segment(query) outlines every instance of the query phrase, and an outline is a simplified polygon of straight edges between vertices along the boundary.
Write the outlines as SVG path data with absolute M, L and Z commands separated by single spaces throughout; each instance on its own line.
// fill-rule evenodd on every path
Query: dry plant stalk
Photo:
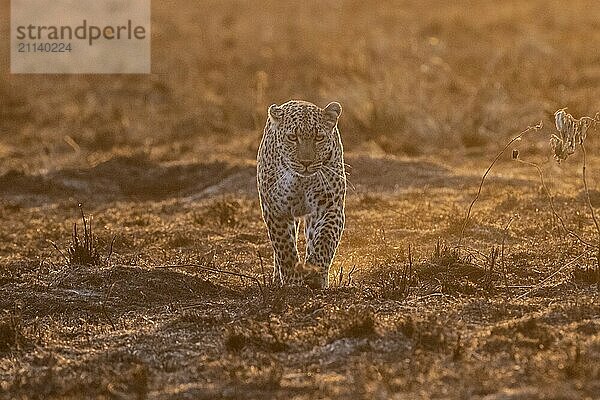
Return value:
M 101 255 L 98 250 L 98 241 L 93 232 L 93 218 L 90 214 L 87 219 L 83 209 L 83 205 L 79 202 L 78 206 L 83 224 L 83 235 L 80 239 L 80 232 L 77 227 L 77 223 L 73 223 L 73 228 L 71 234 L 71 242 L 66 250 L 66 255 L 54 241 L 47 240 L 59 253 L 64 259 L 67 265 L 74 266 L 84 266 L 82 265 L 92 266 L 109 265 L 111 257 L 113 253 L 114 245 L 117 235 L 113 236 L 106 258 Z
M 224 275 L 235 276 L 243 279 L 247 279 L 255 282 L 264 300 L 266 297 L 263 286 L 258 278 L 255 276 L 222 269 L 215 267 L 213 263 L 216 252 L 212 250 L 202 256 L 198 263 L 192 263 L 176 264 L 156 266 L 153 268 L 161 269 L 184 268 L 195 268 L 195 269 L 212 273 Z M 262 259 L 259 254 L 260 259 Z
M 509 230 L 511 225 L 515 218 L 515 216 L 512 216 L 504 227 L 502 240 L 501 245 L 501 265 L 505 290 L 507 291 L 508 290 L 508 286 L 507 271 L 505 263 L 505 244 L 508 233 Z
M 513 143 L 522 139 L 527 133 L 534 132 L 538 131 L 542 129 L 543 125 L 541 120 L 537 125 L 528 127 L 523 131 L 509 141 L 502 150 L 498 153 L 489 166 L 483 175 L 479 186 L 478 191 L 475 197 L 472 201 L 469 206 L 464 220 L 462 225 L 457 247 L 457 248 L 461 247 L 464 236 L 465 230 L 470 218 L 472 209 L 475 204 L 479 198 L 486 178 L 489 173 L 495 164 L 506 151 Z
M 555 112 L 555 124 L 557 133 L 552 135 L 550 140 L 550 144 L 555 160 L 559 163 L 566 160 L 570 155 L 574 154 L 578 144 L 581 149 L 583 158 L 582 163 L 582 178 L 587 206 L 590 212 L 596 231 L 596 245 L 585 240 L 575 232 L 567 228 L 564 220 L 555 207 L 552 195 L 545 183 L 542 171 L 538 164 L 519 159 L 519 153 L 517 149 L 513 153 L 513 159 L 519 162 L 536 168 L 543 188 L 548 198 L 553 215 L 559 220 L 564 230 L 571 236 L 577 239 L 588 248 L 594 248 L 596 252 L 596 260 L 597 282 L 598 288 L 600 291 L 600 225 L 594 208 L 591 201 L 587 179 L 587 154 L 584 142 L 587 136 L 587 132 L 590 127 L 595 128 L 600 122 L 600 113 L 597 113 L 593 118 L 586 116 L 576 119 L 563 108 Z M 559 268 L 553 273 L 537 285 L 536 288 L 540 287 L 551 278 L 564 269 L 587 254 L 590 250 L 586 249 L 586 251 L 568 263 Z M 533 290 L 521 295 L 525 296 L 532 292 Z
M 591 202 L 587 178 L 587 154 L 584 143 L 586 138 L 587 132 L 590 127 L 595 128 L 600 122 L 600 113 L 596 113 L 594 117 L 583 116 L 577 120 L 563 108 L 555 112 L 555 124 L 559 135 L 554 134 L 550 140 L 550 144 L 557 162 L 565 161 L 569 156 L 575 152 L 577 144 L 581 147 L 583 159 L 582 164 L 582 178 L 586 200 L 586 204 L 590 212 L 595 226 L 597 238 L 596 251 L 596 260 L 597 282 L 598 289 L 600 290 L 600 224 L 596 215 L 595 210 Z
M 540 166 L 536 163 L 524 160 L 520 158 L 518 150 L 513 151 L 513 159 L 518 162 L 525 165 L 531 166 L 535 168 L 539 176 L 541 185 L 548 200 L 553 216 L 560 222 L 561 226 L 566 233 L 579 241 L 579 242 L 588 247 L 594 247 L 594 245 L 587 241 L 574 231 L 568 228 L 564 219 L 557 211 L 554 202 L 554 198 L 551 193 L 545 181 L 544 177 L 543 172 Z
M 77 224 L 73 223 L 72 239 L 71 244 L 67 250 L 69 265 L 101 265 L 101 257 L 97 250 L 96 242 L 96 238 L 94 237 L 91 217 L 88 225 L 81 203 L 77 206 L 79 207 L 83 224 L 84 230 L 82 239 L 80 239 L 77 229 Z

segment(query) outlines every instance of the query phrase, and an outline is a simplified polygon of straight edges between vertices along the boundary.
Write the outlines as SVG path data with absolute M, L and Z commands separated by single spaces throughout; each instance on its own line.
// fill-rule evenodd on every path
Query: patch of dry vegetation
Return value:
M 0 398 L 435 398 L 594 398 L 600 391 L 600 339 L 596 213 L 598 205 L 597 176 L 600 166 L 592 118 L 575 119 L 564 112 L 555 133 L 551 113 L 567 105 L 572 115 L 592 115 L 600 109 L 598 56 L 588 46 L 600 40 L 594 1 L 580 0 L 567 7 L 560 1 L 503 2 L 383 1 L 295 2 L 266 0 L 259 5 L 231 0 L 188 2 L 171 0 L 153 3 L 153 76 L 11 76 L 3 74 L 0 84 Z M 345 105 L 341 125 L 351 175 L 346 229 L 326 292 L 269 285 L 271 255 L 256 196 L 254 159 L 267 105 L 300 97 L 322 105 L 334 99 Z M 541 119 L 546 127 L 503 149 L 516 132 Z M 95 217 L 78 222 L 78 201 Z M 566 163 L 552 163 L 548 141 L 553 133 L 554 153 Z M 7 13 L 0 13 L 0 33 L 7 30 Z M 63 248 L 70 238 L 71 246 L 62 256 L 48 242 Z M 0 69 L 7 72 L 6 57 L 0 57 Z M 508 154 L 516 147 L 518 164 Z M 582 185 L 582 163 L 588 169 Z

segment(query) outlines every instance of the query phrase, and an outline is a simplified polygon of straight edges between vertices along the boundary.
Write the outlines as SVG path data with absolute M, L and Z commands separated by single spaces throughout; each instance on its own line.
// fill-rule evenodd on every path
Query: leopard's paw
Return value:
M 327 288 L 328 282 L 328 275 L 324 270 L 323 272 L 323 267 L 318 266 L 312 263 L 306 262 L 303 267 L 303 276 L 304 283 L 308 286 L 313 289 L 322 289 Z

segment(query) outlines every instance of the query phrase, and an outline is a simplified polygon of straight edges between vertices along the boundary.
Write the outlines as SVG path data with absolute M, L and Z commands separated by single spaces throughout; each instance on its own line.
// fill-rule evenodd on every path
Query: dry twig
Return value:
M 259 279 L 254 276 L 249 275 L 226 270 L 219 269 L 214 267 L 207 267 L 207 265 L 190 263 L 191 264 L 178 264 L 159 266 L 153 267 L 159 269 L 184 268 L 195 268 L 203 271 L 220 274 L 234 276 L 241 278 L 248 279 L 256 283 L 262 296 L 265 297 L 263 287 Z
M 496 156 L 491 163 L 483 175 L 479 186 L 478 191 L 475 197 L 470 204 L 468 208 L 467 213 L 464 220 L 462 225 L 457 248 L 462 245 L 462 241 L 464 237 L 464 232 L 469 221 L 471 214 L 472 209 L 474 205 L 480 197 L 484 182 L 487 176 L 495 164 L 511 145 L 515 142 L 520 140 L 528 133 L 533 131 L 537 131 L 542 130 L 543 125 L 541 120 L 536 126 L 530 126 L 519 134 L 510 140 L 500 152 Z
M 544 284 L 555 276 L 566 268 L 573 264 L 577 261 L 582 258 L 586 255 L 590 253 L 591 250 L 587 250 L 581 254 L 559 268 L 547 277 L 545 278 L 537 284 L 530 290 L 518 296 L 516 299 L 521 299 L 542 288 Z
M 578 234 L 567 227 L 565 222 L 562 216 L 557 211 L 554 203 L 554 199 L 549 189 L 546 184 L 542 171 L 539 165 L 536 163 L 520 159 L 517 152 L 513 159 L 518 162 L 522 164 L 534 167 L 537 170 L 541 185 L 548 199 L 551 210 L 554 217 L 558 219 L 564 231 L 569 235 L 580 241 L 583 244 L 588 247 L 594 247 L 594 245 L 584 239 Z

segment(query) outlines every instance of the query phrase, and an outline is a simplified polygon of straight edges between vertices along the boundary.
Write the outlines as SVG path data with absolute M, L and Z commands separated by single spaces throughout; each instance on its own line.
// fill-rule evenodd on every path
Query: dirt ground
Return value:
M 548 142 L 554 131 L 553 112 L 566 106 L 575 117 L 600 112 L 600 58 L 592 46 L 600 40 L 600 22 L 593 12 L 596 2 L 520 1 L 414 1 L 254 2 L 184 0 L 153 2 L 153 74 L 149 76 L 20 76 L 8 74 L 8 43 L 0 43 L 0 343 L 0 399 L 98 398 L 103 399 L 351 399 L 600 399 L 600 297 L 595 244 L 598 239 L 581 177 L 583 158 L 581 149 L 560 165 L 553 160 Z M 325 290 L 274 287 L 269 281 L 272 256 L 258 204 L 255 180 L 255 157 L 268 104 L 299 97 L 323 105 L 335 99 L 345 107 L 340 122 L 349 170 L 346 229 Z M 590 203 L 597 213 L 600 206 L 600 167 L 598 130 L 590 130 L 586 144 Z M 98 256 L 94 263 L 68 263 L 74 223 L 80 240 L 92 226 Z M 510 146 L 488 175 L 462 235 L 463 222 L 486 169 L 511 137 L 542 120 L 544 127 Z M 512 149 L 519 149 L 519 159 L 539 164 L 546 186 L 542 186 L 536 168 L 511 159 Z M 586 242 L 565 233 L 548 200 L 547 188 L 566 227 Z M 8 5 L 0 5 L 0 32 L 8 33 Z

